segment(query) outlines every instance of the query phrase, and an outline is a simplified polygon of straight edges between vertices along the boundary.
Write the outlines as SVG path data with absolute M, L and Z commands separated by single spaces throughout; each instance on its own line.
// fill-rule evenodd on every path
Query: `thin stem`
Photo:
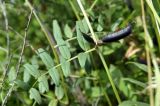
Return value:
M 5 105 L 7 102 L 8 98 L 11 94 L 15 85 L 15 80 L 17 79 L 19 72 L 22 61 L 22 59 L 24 52 L 26 43 L 27 33 L 30 23 L 33 11 L 32 10 L 28 18 L 28 22 L 26 28 L 25 27 L 25 32 L 24 36 L 23 43 L 20 55 L 16 69 L 16 75 L 14 81 L 11 85 L 11 86 L 4 99 L 1 106 L 5 106 Z
M 152 83 L 152 77 L 151 62 L 150 53 L 149 49 L 153 48 L 152 47 L 152 43 L 151 45 L 152 41 L 151 43 L 148 43 L 150 39 L 149 32 L 148 34 L 146 23 L 145 17 L 144 4 L 143 0 L 141 0 L 141 4 L 142 16 L 143 25 L 145 34 L 146 35 L 145 38 L 144 37 L 146 43 L 144 44 L 146 44 L 145 48 L 146 48 L 147 64 L 148 74 L 148 79 L 149 87 Z M 153 94 L 154 94 L 152 87 L 150 87 L 149 90 L 150 106 L 154 106 L 154 98 Z
M 95 35 L 94 36 L 94 32 L 88 18 L 83 6 L 81 2 L 81 0 L 77 0 L 77 1 L 82 12 L 84 16 L 86 21 L 89 28 L 94 41 L 96 44 L 97 46 L 97 39 Z
M 148 49 L 149 49 L 147 46 L 145 47 L 146 51 L 147 64 L 148 76 L 148 82 L 149 86 L 152 85 L 152 74 L 151 63 L 151 59 L 150 54 Z M 154 92 L 152 87 L 151 87 L 147 90 L 149 90 L 149 96 L 150 102 L 150 106 L 154 106 Z
M 97 51 L 99 55 L 105 69 L 110 82 L 114 92 L 117 100 L 120 105 L 121 101 L 121 100 L 117 90 L 113 82 L 113 80 L 110 73 L 106 63 L 103 56 L 100 52 L 99 50 L 100 50 L 98 47 L 98 51 Z M 89 28 L 94 40 L 96 42 L 96 46 L 97 44 L 96 36 L 94 34 L 93 29 L 90 23 L 86 13 L 80 0 L 77 0 L 78 3 L 80 8 L 81 8 L 81 10 L 84 16 Z
M 157 20 L 160 25 L 160 18 L 158 14 L 153 6 L 152 2 L 150 1 L 152 0 L 145 0 L 153 13 L 154 16 Z
M 82 78 L 84 77 L 76 75 L 75 75 L 71 75 L 68 77 L 75 78 L 79 78 L 77 79 Z M 85 79 L 92 80 L 97 80 L 97 78 L 91 77 L 85 77 Z
M 157 30 L 156 32 L 157 42 L 158 40 L 159 52 L 160 50 L 160 29 L 159 25 L 160 23 L 158 23 L 158 21 L 155 15 L 153 15 L 154 17 L 155 22 Z M 150 4 L 153 6 L 153 2 L 151 1 L 150 0 Z M 157 2 L 158 4 L 158 1 Z
M 155 77 L 156 78 L 155 81 L 157 85 L 158 85 L 156 89 L 155 100 L 155 106 L 160 106 L 160 101 L 159 103 L 160 97 L 160 79 L 159 75 L 160 77 L 160 72 L 158 64 L 156 60 L 156 57 L 154 53 L 151 53 L 152 62 L 154 67 Z
M 78 11 L 77 11 L 75 6 L 72 1 L 73 0 L 69 0 L 69 2 L 71 6 L 74 13 L 78 20 L 81 20 L 79 14 L 78 16 Z
M 148 81 L 149 87 L 152 83 L 152 73 L 151 66 L 150 55 L 148 46 L 147 41 L 147 37 L 144 38 L 146 43 L 144 44 L 146 44 L 145 49 L 146 47 L 147 62 L 148 77 Z M 147 29 L 146 24 L 145 17 L 144 4 L 143 0 L 141 0 L 141 6 L 142 12 L 142 16 L 144 31 L 146 32 Z M 153 90 L 151 86 L 149 89 L 149 94 L 150 106 L 154 106 L 154 101 Z
M 76 39 L 78 37 L 72 37 L 74 38 L 67 39 L 66 42 L 69 42 Z M 54 48 L 56 48 L 62 45 L 55 45 Z
M 78 56 L 78 55 L 75 56 L 67 60 L 66 62 L 69 62 L 79 57 Z M 96 48 L 93 48 L 89 50 L 83 53 L 89 53 L 96 50 Z M 57 64 L 59 65 L 54 66 L 54 68 L 57 68 L 61 66 L 61 64 Z M 49 73 L 48 70 L 47 72 L 41 75 L 40 77 L 41 77 Z M 37 79 L 36 82 L 31 86 L 34 87 L 38 81 Z
M 94 7 L 98 1 L 99 0 L 95 0 L 89 9 L 90 12 Z
M 104 58 L 101 52 L 99 51 L 97 51 L 99 55 L 104 67 L 106 71 L 106 73 L 111 84 L 113 90 L 115 94 L 117 100 L 120 105 L 121 101 L 121 100 L 117 90 L 114 84 L 113 80 L 111 76 L 111 74 L 106 63 Z
M 103 86 L 102 89 L 104 93 L 104 95 L 107 101 L 109 106 L 113 106 L 112 105 L 111 101 L 105 89 L 104 88 Z M 100 84 L 102 87 L 102 82 L 100 80 Z
M 32 106 L 36 106 L 36 102 L 35 100 Z
M 41 21 L 37 14 L 36 13 L 35 9 L 33 7 L 28 0 L 26 0 L 26 3 L 31 10 L 33 10 L 33 13 L 35 17 L 40 25 L 40 26 L 46 37 L 51 47 L 56 60 L 57 65 L 59 62 L 58 54 L 57 53 L 55 47 L 54 49 L 55 43 L 55 41 L 54 41 L 52 36 L 49 32 Z
M 72 38 L 65 40 L 68 42 L 76 39 L 78 37 L 72 37 Z
M 155 20 L 158 33 L 156 35 L 158 43 L 159 49 L 160 52 L 160 28 L 157 21 L 155 17 L 154 16 Z
M 23 35 L 22 35 L 18 32 L 16 30 L 15 31 L 13 27 L 9 26 L 9 30 L 16 34 L 18 36 L 19 36 L 20 39 L 23 40 Z
M 6 10 L 5 1 L 0 0 L 0 3 L 2 11 L 5 21 L 5 28 L 6 32 L 7 44 L 7 51 L 8 49 L 7 56 L 7 60 L 9 58 L 10 52 L 10 43 L 9 30 L 8 20 Z
M 3 73 L 3 76 L 1 85 L 2 87 L 0 88 L 0 92 L 2 92 L 2 88 L 4 83 L 5 81 L 5 79 L 7 75 L 9 68 L 10 63 L 13 55 L 10 55 L 10 57 L 6 67 Z
M 0 50 L 6 52 L 7 54 L 8 50 L 2 47 L 0 47 Z
M 6 33 L 7 43 L 7 47 L 6 51 L 7 49 L 6 55 L 7 53 L 6 58 L 8 61 L 7 65 L 3 73 L 2 86 L 1 84 L 2 88 L 5 81 L 5 79 L 7 75 L 9 67 L 12 57 L 12 55 L 10 55 L 10 43 L 9 30 L 8 20 L 7 15 L 5 1 L 0 0 L 0 4 L 4 18 L 5 26 Z M 6 50 L 4 49 L 0 47 L 1 49 Z M 2 89 L 1 87 L 0 89 Z M 2 93 L 2 90 L 1 91 Z

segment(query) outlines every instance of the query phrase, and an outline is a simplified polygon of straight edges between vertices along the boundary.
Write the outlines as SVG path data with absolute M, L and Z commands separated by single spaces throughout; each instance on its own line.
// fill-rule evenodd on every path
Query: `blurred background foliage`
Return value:
M 132 25 L 132 32 L 131 36 L 116 42 L 111 43 L 98 47 L 102 54 L 108 67 L 115 86 L 118 92 L 114 91 L 106 73 L 103 62 L 94 48 L 94 45 L 91 45 L 81 37 L 78 33 L 77 27 L 81 28 L 78 22 L 81 22 L 85 25 L 84 30 L 88 30 L 86 33 L 90 33 L 79 5 L 76 0 L 6 0 L 4 5 L 5 5 L 8 23 L 8 30 L 6 30 L 5 18 L 3 14 L 3 9 L 0 10 L 0 55 L 1 97 L 0 102 L 3 106 L 3 102 L 9 89 L 11 88 L 11 84 L 15 83 L 11 94 L 8 98 L 6 104 L 8 106 L 42 106 L 46 105 L 51 106 L 61 106 L 65 105 L 74 106 L 87 106 L 91 105 L 96 106 L 131 106 L 131 104 L 139 106 L 149 106 L 151 97 L 148 88 L 153 86 L 147 84 L 149 83 L 148 70 L 149 70 L 146 58 L 146 49 L 145 34 L 143 26 L 142 13 L 142 5 L 140 0 L 81 0 L 82 3 L 86 11 L 95 34 L 100 39 L 105 35 L 115 32 L 126 27 L 130 22 Z M 154 18 L 153 12 L 145 0 L 144 2 L 144 6 L 146 17 L 147 28 L 154 45 L 149 51 L 152 51 L 150 55 L 154 54 L 156 56 L 157 64 L 159 62 L 160 34 L 159 30 L 156 25 L 157 19 Z M 34 8 L 31 21 L 27 33 L 27 39 L 24 53 L 22 57 L 22 61 L 18 76 L 16 77 L 17 66 L 23 42 L 25 30 L 31 10 L 28 3 Z M 160 4 L 159 0 L 152 1 L 157 14 L 160 15 Z M 42 28 L 43 27 L 48 35 L 51 35 L 53 42 L 49 43 Z M 55 50 L 58 56 L 58 62 L 56 59 L 51 46 L 55 47 L 56 43 L 58 46 Z M 121 102 L 118 102 L 115 94 L 119 95 Z M 41 27 L 35 14 L 37 15 L 42 23 Z M 7 44 L 7 32 L 9 36 L 9 47 Z M 156 79 L 155 74 L 153 74 L 152 79 Z M 153 63 L 150 69 L 154 70 Z M 4 79 L 5 70 L 7 73 Z M 154 80 L 155 85 L 158 80 Z

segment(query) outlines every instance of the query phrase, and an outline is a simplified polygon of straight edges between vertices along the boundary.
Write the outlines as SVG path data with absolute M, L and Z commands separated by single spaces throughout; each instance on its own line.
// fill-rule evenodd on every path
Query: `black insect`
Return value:
M 103 42 L 111 42 L 119 40 L 129 35 L 130 33 L 131 35 L 132 29 L 131 31 L 131 26 L 130 23 L 127 27 L 119 31 L 108 35 L 103 38 L 102 39 Z
M 81 32 L 83 36 L 85 39 L 86 40 L 91 43 L 95 44 L 94 40 L 87 34 L 82 32 Z
M 106 43 L 109 42 L 113 42 L 121 39 L 131 34 L 132 30 L 130 23 L 126 28 L 122 29 L 117 32 L 115 32 L 111 34 L 107 35 L 97 42 L 97 45 L 101 45 Z M 86 38 L 84 39 L 88 41 L 88 42 L 96 44 L 92 38 L 88 35 L 84 33 L 82 33 L 84 38 Z

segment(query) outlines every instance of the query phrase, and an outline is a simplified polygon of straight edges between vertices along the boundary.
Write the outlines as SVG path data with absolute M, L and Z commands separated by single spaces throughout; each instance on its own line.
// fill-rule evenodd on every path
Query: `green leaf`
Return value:
M 66 45 L 66 43 L 62 38 L 58 38 L 60 39 L 56 39 L 58 40 L 56 41 L 58 45 L 58 46 L 62 46 Z
M 123 20 L 123 18 L 121 17 L 119 18 L 118 18 L 116 22 L 112 24 L 111 29 L 111 31 L 116 31 L 118 27 Z
M 98 31 L 102 31 L 103 29 L 103 27 L 99 24 L 98 23 L 97 30 Z
M 83 26 L 82 26 L 85 31 L 85 33 L 88 33 L 89 32 L 89 28 L 87 23 L 85 19 L 85 17 L 82 21 Z
M 30 94 L 30 99 L 34 99 L 38 104 L 41 104 L 42 100 L 41 101 L 41 97 L 39 93 L 35 88 L 31 88 L 29 92 Z
M 64 94 L 63 88 L 60 86 L 56 86 L 55 89 L 55 94 L 56 96 L 59 100 L 63 98 Z
M 58 39 L 62 39 L 62 33 L 59 25 L 57 21 L 58 20 L 53 20 L 53 30 L 54 36 L 56 41 L 58 41 Z
M 76 27 L 78 27 L 80 31 L 85 32 L 83 33 L 88 33 L 89 29 L 87 24 L 84 18 L 83 20 L 79 21 L 76 22 Z
M 46 90 L 46 93 L 49 89 L 47 78 L 45 75 L 38 78 L 39 85 L 39 89 L 40 93 L 44 93 Z
M 88 54 L 84 53 L 79 53 L 78 56 L 78 60 L 80 64 L 81 67 L 83 68 L 85 65 L 85 63 L 87 59 Z
M 69 103 L 68 98 L 65 94 L 64 96 L 60 101 L 60 103 L 64 105 L 68 105 Z
M 54 98 L 53 97 L 51 101 L 50 101 L 48 106 L 57 106 L 58 104 L 58 100 Z
M 24 68 L 23 76 L 23 80 L 24 82 L 28 82 L 29 81 L 31 76 L 27 70 L 25 69 Z
M 35 66 L 31 65 L 28 63 L 27 62 L 24 66 L 26 70 L 27 71 L 29 71 L 27 72 L 36 78 L 38 78 L 40 75 L 40 71 L 38 69 L 37 70 Z
M 89 79 L 85 79 L 84 81 L 85 87 L 85 89 L 90 89 L 91 87 L 91 81 L 90 83 Z
M 112 77 L 115 81 L 115 84 L 117 81 L 118 85 L 120 80 L 119 79 L 124 76 L 121 75 L 123 75 L 122 72 L 119 67 L 118 67 L 114 65 L 110 64 L 109 69 L 110 73 L 111 72 Z
M 70 59 L 71 56 L 69 48 L 67 46 L 66 42 L 61 38 L 60 37 L 57 41 L 58 47 L 61 54 L 64 58 L 69 59 Z
M 127 81 L 139 86 L 143 87 L 144 89 L 147 85 L 146 84 L 137 80 L 130 78 L 121 78 L 125 81 Z
M 103 29 L 104 24 L 102 15 L 99 15 L 98 20 L 97 32 L 98 31 L 102 31 Z
M 69 76 L 71 72 L 70 71 L 70 62 L 66 62 L 68 61 L 64 58 L 62 57 L 60 58 L 61 62 L 61 65 L 64 76 L 67 77 Z
M 118 105 L 121 106 L 148 106 L 150 105 L 142 102 L 130 101 L 123 101 L 123 102 Z
M 28 83 L 24 82 L 20 80 L 16 80 L 15 83 L 16 83 L 18 87 L 22 88 L 24 90 L 28 91 L 29 90 L 29 86 Z
M 98 97 L 103 95 L 102 89 L 99 87 L 93 87 L 90 89 L 86 90 L 86 92 L 89 96 L 94 97 Z
M 125 64 L 129 64 L 133 65 L 146 72 L 149 72 L 147 70 L 147 66 L 143 64 L 135 62 L 128 62 Z M 132 67 L 133 67 L 133 66 L 132 65 Z
M 129 87 L 126 87 L 127 85 L 125 81 L 124 82 L 123 78 L 120 78 L 119 81 L 119 86 L 118 87 L 121 92 L 127 97 L 131 96 L 130 95 L 129 91 Z
M 80 78 L 79 77 L 75 83 L 73 83 L 73 87 L 77 87 L 78 86 L 85 81 L 85 78 L 83 77 Z
M 99 15 L 98 19 L 98 23 L 99 25 L 103 25 L 104 24 L 102 15 Z
M 52 57 L 41 48 L 37 50 L 39 51 L 38 52 L 41 59 L 48 69 L 49 69 L 54 66 L 54 63 Z
M 10 82 L 15 80 L 16 78 L 16 71 L 14 67 L 10 67 L 12 68 L 10 69 L 8 74 L 9 80 Z
M 39 68 L 37 56 L 34 55 L 31 59 L 31 64 L 33 65 L 38 69 Z
M 59 46 L 59 48 L 60 52 L 63 57 L 63 58 L 68 59 L 70 59 L 71 56 L 69 48 L 65 45 L 63 46 Z
M 108 55 L 112 54 L 115 50 L 113 48 L 106 46 L 104 47 L 103 48 L 104 53 L 103 51 L 103 53 L 104 55 Z
M 89 45 L 87 41 L 83 38 L 82 33 L 80 32 L 78 24 L 77 25 L 78 21 L 76 24 L 77 38 L 79 44 L 82 49 L 86 51 L 87 50 L 89 49 Z
M 66 37 L 71 38 L 72 38 L 73 34 L 71 29 L 68 25 L 67 23 L 64 28 L 64 32 L 66 36 Z
M 49 69 L 49 74 L 53 80 L 56 86 L 57 85 L 58 87 L 60 79 L 58 71 L 53 67 L 54 68 Z

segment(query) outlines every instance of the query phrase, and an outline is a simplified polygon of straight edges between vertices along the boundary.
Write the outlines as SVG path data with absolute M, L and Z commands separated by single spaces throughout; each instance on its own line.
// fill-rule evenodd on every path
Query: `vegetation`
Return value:
M 147 106 L 160 106 L 160 67 L 159 69 L 160 61 L 160 10 L 160 0 L 74 0 L 5 0 L 7 1 L 0 0 L 1 13 L 0 18 L 0 79 L 0 93 L 1 97 L 0 102 L 1 106 L 66 106 L 64 105 L 73 106 Z M 126 28 L 131 23 L 132 34 L 118 41 L 112 42 L 106 42 L 102 45 L 97 45 L 106 36 L 111 33 L 115 33 L 119 30 Z M 83 34 L 89 38 L 91 37 L 91 39 L 87 41 Z M 127 32 L 128 35 L 130 31 Z

